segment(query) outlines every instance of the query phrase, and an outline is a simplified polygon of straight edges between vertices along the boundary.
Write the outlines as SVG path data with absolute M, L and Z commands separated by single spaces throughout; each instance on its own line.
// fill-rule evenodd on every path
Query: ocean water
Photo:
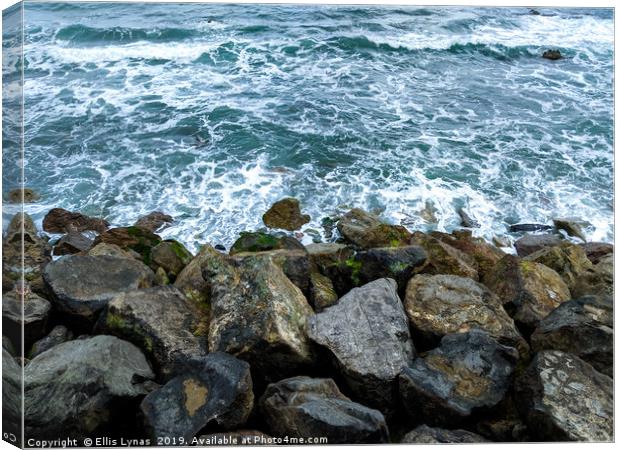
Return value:
M 61 207 L 107 218 L 114 225 L 131 225 L 140 215 L 160 209 L 178 220 L 160 235 L 177 238 L 193 249 L 201 243 L 230 245 L 240 231 L 261 228 L 261 216 L 275 200 L 295 195 L 313 220 L 303 230 L 305 243 L 311 240 L 308 228 L 321 231 L 321 219 L 355 206 L 378 212 L 387 220 L 413 229 L 450 231 L 460 226 L 456 208 L 464 206 L 482 225 L 474 233 L 487 237 L 506 233 L 507 223 L 548 222 L 555 216 L 575 216 L 587 220 L 590 240 L 613 240 L 613 11 L 608 9 L 540 9 L 536 16 L 526 8 L 378 7 L 269 5 L 28 3 L 25 12 L 25 184 L 38 190 L 43 201 L 25 207 L 39 222 L 50 207 Z M 555 62 L 540 58 L 543 50 L 557 47 L 566 58 Z M 5 178 L 15 174 L 5 168 Z

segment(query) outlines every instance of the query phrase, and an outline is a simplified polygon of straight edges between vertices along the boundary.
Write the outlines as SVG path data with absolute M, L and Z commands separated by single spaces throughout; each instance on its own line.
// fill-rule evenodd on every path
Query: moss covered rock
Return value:
M 376 247 L 395 247 L 408 245 L 412 234 L 404 227 L 399 225 L 391 225 L 383 222 L 377 217 L 358 208 L 354 208 L 339 219 L 337 227 L 343 238 L 350 243 L 360 248 L 366 249 Z
M 613 252 L 600 258 L 598 263 L 589 270 L 585 271 L 575 279 L 572 291 L 574 297 L 581 297 L 586 295 L 613 296 L 614 287 L 613 280 Z
M 312 272 L 310 276 L 310 286 L 309 299 L 315 311 L 318 312 L 336 303 L 338 299 L 338 296 L 330 279 L 327 277 L 316 272 Z
M 299 200 L 293 198 L 284 198 L 274 203 L 268 211 L 263 216 L 263 221 L 267 227 L 272 228 L 283 229 L 291 231 L 297 230 L 310 221 L 310 216 L 301 213 Z
M 134 227 L 125 227 L 113 228 L 106 231 L 97 236 L 94 242 L 94 245 L 102 243 L 114 244 L 125 250 L 130 249 L 140 254 L 142 259 L 145 264 L 150 265 L 152 261 L 152 249 L 162 242 L 161 238 L 157 235 L 150 232 L 142 228 L 133 226 Z
M 426 254 L 426 258 L 425 263 L 415 269 L 414 273 L 439 274 L 447 274 L 467 277 L 477 281 L 479 277 L 478 270 L 478 264 L 474 258 L 452 246 L 447 244 L 432 236 L 421 232 L 414 232 L 412 242 L 423 248 Z
M 203 245 L 199 252 L 182 270 L 177 276 L 174 285 L 189 298 L 199 304 L 203 303 L 208 304 L 210 291 L 208 282 L 202 277 L 202 267 L 209 258 L 219 257 L 219 252 L 209 245 Z
M 570 290 L 572 290 L 578 277 L 594 267 L 587 257 L 586 253 L 580 246 L 566 242 L 556 246 L 550 247 L 546 247 L 525 257 L 524 260 L 540 263 L 556 271 L 562 278 Z
M 296 250 L 294 249 L 303 250 L 304 246 L 295 238 L 287 236 L 276 236 L 268 233 L 260 232 L 242 232 L 239 237 L 232 246 L 229 253 L 232 255 L 245 252 L 257 252 L 282 249 Z
M 193 255 L 186 249 L 184 245 L 177 241 L 173 240 L 166 240 L 153 247 L 151 251 L 151 266 L 155 268 L 159 267 L 163 268 L 168 277 L 174 279 L 192 259 Z

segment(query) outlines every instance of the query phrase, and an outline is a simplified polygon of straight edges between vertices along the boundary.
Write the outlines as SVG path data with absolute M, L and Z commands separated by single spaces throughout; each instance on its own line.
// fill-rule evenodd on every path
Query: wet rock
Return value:
M 131 405 L 147 392 L 141 383 L 152 378 L 153 374 L 145 357 L 134 345 L 111 336 L 97 336 L 90 338 L 70 341 L 60 344 L 37 356 L 26 366 L 24 374 L 25 430 L 27 436 L 50 439 L 66 436 L 79 439 L 99 433 L 106 434 L 115 421 L 126 420 L 121 411 L 131 411 Z
M 509 231 L 514 233 L 517 232 L 526 232 L 545 231 L 553 230 L 553 226 L 543 224 L 527 223 L 523 223 L 521 224 L 514 224 L 509 226 Z
M 208 335 L 209 351 L 224 351 L 250 362 L 253 372 L 268 380 L 291 374 L 314 363 L 314 352 L 305 330 L 307 319 L 313 312 L 302 292 L 289 280 L 281 269 L 268 258 L 245 258 L 236 261 L 224 255 L 218 254 L 206 260 L 202 268 L 203 278 L 209 282 L 211 295 L 211 316 Z
M 506 254 L 495 246 L 488 243 L 482 238 L 473 237 L 470 232 L 455 231 L 451 234 L 437 232 L 432 232 L 431 236 L 456 249 L 464 253 L 473 259 L 476 262 L 480 278 L 488 271 Z
M 32 203 L 37 201 L 41 198 L 39 194 L 33 189 L 29 188 L 17 188 L 9 191 L 7 196 L 9 203 Z
M 24 344 L 27 349 L 34 342 L 45 335 L 48 318 L 51 308 L 50 303 L 46 300 L 33 293 L 26 290 L 23 294 L 16 289 L 2 295 L 2 312 L 3 332 L 8 336 L 13 337 L 13 345 L 20 346 L 23 326 L 23 334 Z M 20 337 L 16 342 L 15 337 Z
M 91 230 L 99 233 L 103 233 L 109 227 L 109 223 L 104 219 L 89 217 L 77 212 L 73 212 L 60 208 L 52 208 L 44 218 L 42 225 L 44 231 L 52 233 L 63 233 L 71 231 L 79 232 Z
M 569 236 L 580 238 L 584 243 L 588 241 L 587 240 L 582 228 L 582 224 L 583 222 L 577 219 L 567 218 L 558 218 L 553 220 L 554 225 L 556 229 L 565 231 Z
M 523 354 L 527 353 L 528 345 L 518 331 L 513 321 L 503 308 L 500 299 L 485 286 L 468 278 L 451 275 L 415 275 L 408 284 L 404 303 L 406 313 L 416 333 L 427 348 L 435 347 L 445 335 L 466 332 L 473 329 L 482 329 L 502 343 L 517 348 Z
M 558 60 L 562 58 L 562 56 L 559 50 L 547 50 L 543 53 L 542 57 L 545 59 L 554 60 Z
M 425 222 L 429 224 L 436 224 L 438 221 L 436 214 L 439 212 L 432 201 L 426 200 L 424 206 L 421 210 L 417 211 L 417 215 Z
M 48 335 L 37 341 L 33 345 L 28 355 L 28 359 L 32 359 L 55 346 L 73 339 L 73 333 L 63 325 L 57 325 L 52 329 Z
M 166 240 L 153 247 L 151 253 L 151 265 L 162 267 L 166 273 L 168 277 L 175 278 L 192 259 L 193 255 L 180 243 L 174 240 Z
M 415 444 L 428 444 L 451 443 L 475 443 L 488 442 L 486 439 L 479 435 L 468 431 L 459 429 L 455 430 L 451 430 L 440 428 L 433 428 L 426 425 L 420 425 L 405 435 L 401 441 L 401 443 Z
M 363 249 L 367 249 L 377 247 L 397 247 L 409 244 L 411 234 L 405 227 L 398 225 L 392 225 L 384 223 L 375 216 L 355 207 L 344 215 L 339 221 L 337 227 L 344 239 L 356 246 Z
M 291 231 L 297 230 L 310 221 L 310 216 L 302 214 L 301 213 L 299 200 L 292 198 L 284 198 L 274 203 L 270 208 L 263 216 L 263 221 L 267 227 L 272 228 L 284 229 Z
M 551 247 L 546 247 L 525 257 L 524 260 L 536 262 L 544 265 L 552 269 L 558 273 L 566 284 L 568 288 L 572 290 L 578 277 L 593 268 L 583 249 L 577 245 L 566 242 L 557 246 Z
M 323 243 L 319 244 L 311 244 L 306 246 L 312 269 L 328 277 L 331 281 L 338 296 L 346 294 L 353 286 L 352 276 L 356 266 L 354 258 L 355 252 L 350 248 L 342 244 L 334 243 Z
M 186 446 L 211 420 L 224 430 L 235 429 L 245 423 L 252 409 L 254 398 L 249 364 L 224 353 L 212 353 L 206 356 L 200 370 L 175 377 L 159 389 L 152 392 L 145 397 L 140 407 L 149 438 L 155 443 L 158 437 L 183 438 Z
M 405 408 L 411 416 L 426 423 L 439 426 L 454 426 L 473 415 L 488 412 L 502 401 L 511 384 L 511 377 L 517 363 L 518 353 L 514 348 L 501 345 L 484 331 L 472 330 L 466 333 L 459 333 L 448 335 L 443 338 L 439 347 L 414 360 L 411 366 L 405 368 L 399 378 L 399 391 Z
M 579 244 L 584 250 L 588 258 L 593 264 L 597 264 L 605 255 L 612 254 L 614 248 L 613 244 L 606 243 L 602 242 L 589 242 L 587 243 Z
M 78 232 L 70 232 L 60 238 L 53 248 L 53 254 L 56 256 L 72 254 L 83 252 L 87 252 L 91 248 L 93 241 Z
M 468 228 L 479 228 L 480 226 L 479 222 L 472 218 L 463 208 L 458 208 L 457 212 L 461 220 L 461 226 Z
M 542 248 L 556 246 L 562 244 L 562 239 L 556 235 L 546 234 L 540 235 L 526 235 L 518 239 L 514 244 L 518 256 L 523 257 L 542 249 Z
M 311 339 L 329 349 L 333 354 L 350 387 L 364 402 L 385 412 L 391 412 L 395 397 L 396 379 L 402 368 L 410 364 L 416 353 L 411 340 L 406 316 L 401 302 L 396 291 L 397 286 L 395 281 L 390 279 L 379 279 L 351 291 L 340 299 L 336 304 L 311 317 L 308 324 L 308 333 Z
M 515 392 L 520 401 L 518 405 L 535 440 L 552 441 L 613 441 L 613 380 L 597 371 L 589 364 L 574 355 L 556 350 L 544 350 L 537 354 L 528 368 L 516 381 Z
M 201 317 L 203 313 L 195 303 L 183 296 L 179 290 L 172 286 L 163 286 L 120 293 L 107 304 L 95 327 L 96 333 L 113 335 L 126 340 L 141 348 L 145 354 L 153 363 L 161 379 L 167 380 L 199 364 L 207 353 L 206 338 L 197 334 L 201 321 L 206 319 Z
M 497 235 L 493 236 L 492 241 L 495 246 L 499 248 L 508 248 L 512 247 L 512 244 L 509 238 L 505 236 L 504 236 Z
M 121 227 L 110 229 L 97 236 L 94 242 L 94 246 L 101 243 L 114 244 L 124 250 L 131 250 L 137 252 L 141 257 L 145 264 L 150 265 L 152 260 L 152 249 L 162 241 L 160 237 L 142 228 L 136 227 Z
M 139 227 L 148 231 L 154 233 L 169 226 L 174 222 L 173 217 L 157 210 L 146 215 L 141 217 L 135 222 L 134 226 Z
M 47 265 L 43 274 L 44 280 L 52 294 L 52 299 L 56 308 L 63 313 L 89 321 L 93 320 L 99 311 L 113 298 L 120 293 L 130 290 L 151 287 L 154 275 L 150 269 L 138 261 L 108 256 L 83 256 L 75 255 L 63 257 Z
M 527 334 L 532 332 L 539 322 L 558 306 L 571 298 L 570 291 L 560 276 L 556 272 L 545 265 L 530 261 L 521 260 L 513 255 L 506 255 L 483 280 L 484 284 L 499 297 L 505 308 L 512 317 L 521 330 Z
M 105 243 L 102 242 L 92 247 L 87 253 L 90 256 L 112 256 L 120 258 L 135 259 L 141 261 L 141 256 L 137 253 L 132 250 L 125 250 L 121 249 L 118 245 Z
M 219 254 L 214 248 L 209 245 L 203 245 L 199 252 L 183 269 L 177 276 L 174 282 L 174 286 L 178 288 L 187 297 L 199 304 L 208 304 L 209 294 L 209 285 L 202 275 L 202 267 L 208 259 Z
M 613 262 L 613 252 L 601 258 L 597 264 L 591 269 L 584 272 L 576 278 L 572 289 L 572 293 L 575 298 L 581 297 L 586 295 L 613 296 L 614 287 L 613 282 L 614 267 Z
M 232 246 L 229 253 L 232 255 L 245 252 L 257 252 L 282 249 L 293 250 L 303 250 L 304 246 L 295 238 L 287 236 L 278 237 L 264 232 L 242 232 L 239 237 Z
M 388 442 L 388 431 L 384 416 L 378 411 L 353 402 L 342 394 L 332 379 L 317 379 L 301 376 L 283 380 L 268 386 L 260 401 L 260 409 L 272 436 L 286 436 L 299 438 L 326 437 L 330 445 L 337 444 L 380 443 Z
M 336 303 L 338 299 L 338 296 L 334 289 L 332 282 L 329 278 L 314 271 L 310 276 L 310 286 L 309 299 L 315 311 L 318 312 Z
M 471 278 L 477 281 L 479 277 L 477 264 L 474 258 L 430 235 L 419 232 L 413 234 L 412 242 L 422 247 L 426 253 L 427 257 L 425 263 L 421 266 L 416 268 L 415 273 L 440 274 L 448 274 L 462 276 Z
M 595 297 L 591 296 L 569 301 L 562 304 L 541 321 L 532 335 L 530 340 L 533 350 L 538 351 L 548 349 L 559 350 L 574 354 L 590 364 L 597 370 L 606 375 L 613 377 L 613 303 L 611 297 Z

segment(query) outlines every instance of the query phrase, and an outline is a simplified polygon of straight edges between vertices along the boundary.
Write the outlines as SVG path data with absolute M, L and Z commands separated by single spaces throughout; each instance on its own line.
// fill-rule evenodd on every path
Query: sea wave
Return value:
M 178 41 L 195 37 L 199 35 L 198 31 L 193 29 L 171 28 L 162 28 L 146 29 L 121 27 L 101 28 L 95 28 L 79 24 L 75 24 L 60 28 L 55 35 L 56 39 L 62 41 L 68 41 L 72 43 L 81 44 L 122 43 L 128 43 L 140 41 L 151 41 L 155 42 L 170 41 Z

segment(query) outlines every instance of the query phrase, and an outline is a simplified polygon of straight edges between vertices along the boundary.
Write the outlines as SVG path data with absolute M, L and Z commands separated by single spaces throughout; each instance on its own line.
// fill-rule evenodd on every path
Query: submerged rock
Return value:
M 272 228 L 284 229 L 290 231 L 298 230 L 302 226 L 310 221 L 310 216 L 301 214 L 299 200 L 292 198 L 284 198 L 274 203 L 270 208 L 263 216 L 263 221 L 267 227 Z
M 382 222 L 379 218 L 360 209 L 354 208 L 339 219 L 337 226 L 338 230 L 345 240 L 362 249 L 367 249 L 377 247 L 397 247 L 409 244 L 411 234 L 405 227 L 398 225 L 392 225 Z
M 58 345 L 32 359 L 24 370 L 24 405 L 25 431 L 27 436 L 48 439 L 56 439 L 61 436 L 80 439 L 100 433 L 106 434 L 112 423 L 125 420 L 132 415 L 131 404 L 147 392 L 142 382 L 153 378 L 153 374 L 145 357 L 134 345 L 111 336 L 95 336 L 95 337 L 69 341 Z M 122 413 L 125 407 L 126 415 Z
M 390 412 L 394 406 L 396 379 L 403 367 L 409 365 L 415 356 L 415 349 L 410 338 L 407 320 L 402 304 L 396 292 L 396 281 L 389 279 L 380 279 L 352 290 L 335 304 L 310 318 L 308 326 L 308 332 L 311 339 L 329 349 L 333 354 L 350 387 L 364 402 L 385 412 Z
M 454 426 L 472 415 L 489 411 L 503 400 L 511 384 L 511 377 L 517 363 L 518 353 L 514 348 L 499 344 L 485 332 L 477 329 L 468 332 L 448 335 L 443 338 L 439 347 L 414 360 L 411 366 L 405 368 L 399 378 L 399 389 L 404 406 L 412 417 L 432 425 Z
M 543 53 L 542 57 L 545 59 L 554 60 L 558 60 L 562 58 L 562 56 L 559 50 L 547 50 Z
M 556 229 L 565 231 L 569 236 L 580 238 L 584 243 L 588 241 L 582 229 L 582 225 L 578 219 L 566 218 L 558 218 L 553 220 L 554 225 Z
M 161 239 L 159 236 L 139 227 L 121 227 L 110 229 L 97 236 L 94 242 L 94 246 L 100 243 L 114 244 L 125 250 L 131 250 L 137 252 L 141 257 L 144 263 L 150 266 L 152 257 L 152 249 L 160 243 Z
M 479 277 L 478 270 L 478 266 L 474 258 L 430 235 L 419 232 L 415 232 L 413 236 L 412 242 L 422 247 L 426 253 L 427 257 L 423 265 L 416 268 L 415 273 L 438 274 L 448 274 L 462 276 L 471 278 L 477 281 Z
M 141 217 L 135 222 L 134 226 L 139 227 L 148 231 L 154 233 L 169 226 L 174 222 L 173 217 L 157 210 L 146 215 Z
M 57 325 L 52 329 L 48 335 L 37 341 L 33 345 L 28 355 L 28 359 L 32 359 L 44 352 L 55 346 L 70 340 L 73 339 L 73 333 L 63 325 Z
M 468 228 L 479 228 L 480 226 L 479 222 L 472 218 L 463 208 L 458 208 L 457 212 L 461 220 L 461 226 Z
M 451 443 L 475 443 L 488 442 L 486 439 L 479 435 L 468 431 L 459 429 L 455 430 L 451 430 L 440 428 L 433 428 L 426 425 L 421 425 L 406 434 L 400 442 L 406 444 L 428 444 Z
M 303 438 L 326 437 L 330 445 L 338 444 L 380 443 L 388 441 L 388 431 L 384 416 L 378 411 L 353 402 L 342 394 L 332 379 L 315 379 L 301 376 L 283 380 L 269 385 L 260 401 L 260 409 L 272 435 Z
M 545 231 L 553 230 L 553 226 L 543 224 L 529 223 L 523 223 L 521 224 L 514 224 L 509 226 L 509 231 L 514 233 L 515 232 L 524 232 Z
M 99 233 L 105 232 L 109 228 L 109 223 L 103 219 L 90 217 L 77 212 L 73 212 L 60 208 L 52 208 L 46 215 L 43 220 L 42 226 L 44 231 L 52 233 L 63 233 L 71 231 L 79 232 L 86 231 L 95 231 Z
M 212 353 L 205 357 L 201 367 L 197 371 L 175 377 L 162 387 L 152 392 L 145 397 L 140 407 L 149 437 L 156 443 L 157 438 L 166 437 L 185 440 L 185 446 L 209 423 L 214 420 L 220 428 L 227 430 L 234 429 L 244 424 L 252 410 L 254 399 L 249 365 L 225 353 Z
M 232 246 L 229 253 L 232 255 L 245 252 L 258 252 L 281 249 L 290 250 L 304 250 L 304 246 L 295 238 L 287 236 L 278 237 L 264 232 L 242 232 L 239 237 Z
M 151 265 L 162 267 L 168 277 L 175 278 L 192 259 L 193 255 L 186 249 L 184 245 L 174 240 L 166 240 L 153 247 L 151 251 Z
M 593 268 L 583 249 L 577 245 L 566 242 L 556 246 L 550 247 L 546 247 L 525 257 L 524 260 L 536 262 L 544 265 L 552 269 L 558 273 L 566 284 L 569 289 L 573 290 L 577 278 L 589 270 Z
M 597 371 L 589 364 L 574 355 L 556 350 L 544 350 L 537 354 L 528 368 L 516 381 L 515 392 L 520 400 L 518 404 L 534 439 L 545 441 L 612 441 L 614 436 L 613 431 L 613 380 Z
M 12 337 L 14 345 L 21 344 L 22 328 L 23 325 L 23 333 L 24 345 L 27 349 L 31 344 L 45 335 L 48 318 L 51 308 L 51 304 L 46 300 L 33 293 L 26 290 L 23 294 L 16 289 L 2 295 L 2 312 L 3 332 L 8 336 Z
M 87 252 L 91 247 L 94 241 L 81 234 L 82 233 L 72 231 L 61 237 L 55 245 L 53 249 L 54 256 L 73 254 L 81 252 Z
M 563 242 L 561 238 L 555 235 L 547 234 L 540 235 L 526 235 L 518 239 L 514 244 L 518 256 L 523 257 L 542 249 L 542 248 L 555 246 L 559 245 Z

